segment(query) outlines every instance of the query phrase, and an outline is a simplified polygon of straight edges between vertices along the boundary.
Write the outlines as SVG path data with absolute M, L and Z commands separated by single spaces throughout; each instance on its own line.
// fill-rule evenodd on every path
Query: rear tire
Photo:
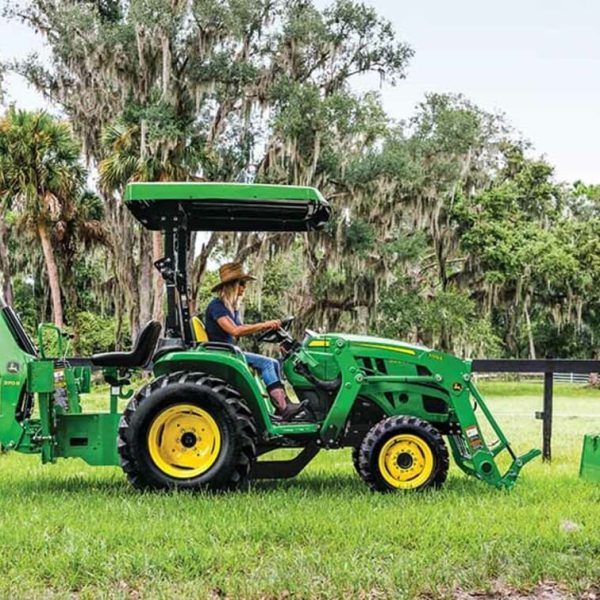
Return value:
M 385 492 L 404 490 L 418 491 L 430 488 L 438 488 L 445 482 L 449 466 L 449 457 L 446 445 L 439 431 L 429 423 L 416 417 L 408 416 L 393 416 L 384 419 L 375 425 L 366 435 L 357 451 L 353 454 L 359 475 L 374 491 Z
M 256 458 L 257 433 L 252 413 L 242 401 L 238 392 L 220 379 L 204 373 L 177 372 L 160 377 L 143 387 L 131 400 L 121 418 L 117 440 L 121 466 L 131 484 L 138 489 L 233 490 L 246 481 Z

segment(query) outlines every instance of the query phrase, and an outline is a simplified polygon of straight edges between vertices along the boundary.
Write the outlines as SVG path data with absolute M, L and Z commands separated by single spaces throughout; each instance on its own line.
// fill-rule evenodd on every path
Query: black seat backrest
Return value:
M 139 362 L 140 367 L 149 363 L 151 359 L 161 333 L 162 327 L 159 321 L 152 320 L 147 323 L 140 332 L 131 353 L 135 355 Z
M 134 346 L 130 352 L 116 352 L 96 354 L 91 357 L 92 363 L 97 366 L 108 367 L 141 368 L 149 363 L 158 341 L 162 327 L 158 321 L 149 321 L 142 329 L 137 338 Z

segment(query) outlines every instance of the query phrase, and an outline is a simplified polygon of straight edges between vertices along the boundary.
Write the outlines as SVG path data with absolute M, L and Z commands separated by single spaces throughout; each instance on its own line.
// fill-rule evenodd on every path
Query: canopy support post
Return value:
M 190 324 L 189 293 L 187 279 L 187 266 L 186 259 L 190 243 L 190 235 L 186 228 L 181 226 L 176 226 L 175 228 L 166 230 L 164 244 L 165 256 L 154 264 L 161 274 L 166 284 L 167 311 L 165 327 L 166 337 L 182 339 L 188 345 L 194 341 Z
M 175 279 L 172 267 L 174 252 L 174 235 L 173 230 L 166 230 L 164 243 L 165 257 L 158 261 L 155 265 L 165 281 L 166 287 L 167 310 L 165 328 L 166 337 L 171 338 L 180 337 L 176 304 L 176 288 Z

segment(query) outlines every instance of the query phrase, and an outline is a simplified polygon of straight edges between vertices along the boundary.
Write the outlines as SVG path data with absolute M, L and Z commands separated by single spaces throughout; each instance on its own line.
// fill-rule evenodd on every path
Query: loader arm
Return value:
M 536 448 L 520 456 L 514 452 L 508 440 L 472 379 L 470 361 L 426 348 L 389 341 L 337 334 L 307 343 L 322 353 L 329 353 L 336 363 L 341 385 L 320 431 L 323 446 L 334 446 L 341 436 L 356 398 L 365 397 L 372 399 L 386 416 L 414 414 L 429 421 L 446 435 L 455 461 L 464 472 L 498 488 L 512 488 L 524 465 L 542 453 Z M 424 407 L 412 401 L 418 390 L 427 390 L 427 395 L 445 399 L 446 411 L 438 414 L 426 414 Z M 497 458 L 503 450 L 510 454 L 512 461 L 505 473 L 501 472 Z M 480 419 L 487 421 L 497 439 L 490 443 L 485 439 Z M 395 373 L 388 368 L 396 364 L 401 365 Z M 396 403 L 397 396 L 405 396 L 404 402 Z M 373 365 L 374 369 L 366 369 L 365 364 Z M 478 408 L 479 419 L 474 408 Z

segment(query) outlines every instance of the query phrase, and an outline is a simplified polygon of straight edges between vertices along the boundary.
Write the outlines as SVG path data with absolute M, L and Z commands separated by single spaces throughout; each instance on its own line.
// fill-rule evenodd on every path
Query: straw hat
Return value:
M 244 273 L 242 264 L 237 262 L 227 263 L 222 265 L 219 270 L 220 283 L 216 285 L 212 288 L 212 292 L 215 292 L 225 284 L 234 281 L 242 281 L 257 280 L 254 276 Z

